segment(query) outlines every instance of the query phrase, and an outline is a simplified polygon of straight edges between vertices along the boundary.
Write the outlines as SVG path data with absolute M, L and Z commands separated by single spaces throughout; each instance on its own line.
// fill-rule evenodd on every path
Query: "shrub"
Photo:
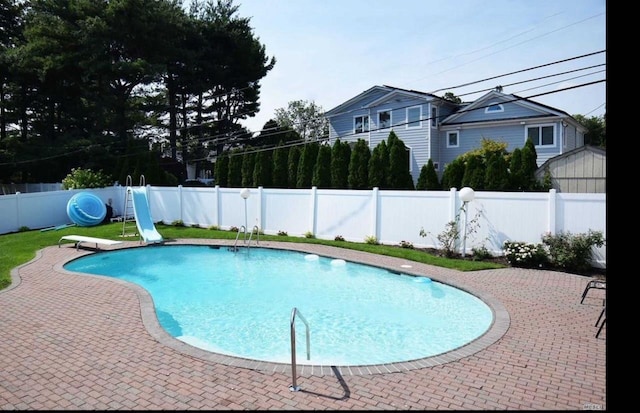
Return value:
M 216 231 L 220 229 L 219 225 L 212 225 L 207 228 L 210 230 L 216 230 Z
M 365 242 L 366 244 L 377 245 L 378 243 L 378 241 L 376 237 L 372 235 L 370 236 L 365 237 Z
M 336 241 L 345 241 L 344 237 L 340 235 L 336 235 L 334 239 Z
M 472 250 L 473 257 L 472 257 L 474 261 L 482 261 L 488 259 L 493 258 L 493 256 L 491 252 L 486 248 L 487 247 L 483 245 L 479 247 L 473 247 Z
M 534 244 L 522 242 L 509 241 L 505 241 L 503 245 L 504 254 L 510 265 L 515 267 L 532 268 L 540 268 L 544 266 L 548 263 L 548 258 L 545 250 L 542 244 Z
M 401 248 L 414 249 L 414 245 L 410 242 L 402 240 L 399 244 Z
M 286 236 L 288 235 L 286 231 L 281 230 L 279 231 L 278 231 L 277 235 L 280 236 Z
M 310 239 L 315 238 L 314 234 L 310 231 L 308 231 L 304 234 L 305 238 L 309 238 Z
M 229 229 L 230 232 L 238 232 L 239 230 L 239 228 L 235 226 L 231 226 Z
M 183 221 L 181 220 L 176 220 L 171 223 L 172 226 L 180 227 L 184 227 L 185 225 Z
M 72 168 L 70 173 L 62 180 L 63 189 L 73 189 L 96 188 L 101 188 L 109 186 L 112 184 L 111 177 L 103 173 L 102 170 L 95 172 L 90 169 Z
M 602 247 L 605 242 L 602 232 L 589 230 L 587 233 L 575 234 L 568 232 L 560 232 L 556 235 L 546 234 L 542 237 L 543 244 L 547 246 L 552 265 L 559 268 L 569 271 L 580 272 L 587 272 L 591 267 L 592 248 L 595 246 Z

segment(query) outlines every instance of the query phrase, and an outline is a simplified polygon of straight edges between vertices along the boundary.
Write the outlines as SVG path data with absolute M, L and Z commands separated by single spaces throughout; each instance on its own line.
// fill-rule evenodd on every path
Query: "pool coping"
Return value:
M 427 277 L 433 280 L 465 291 L 481 299 L 493 311 L 493 321 L 485 333 L 469 343 L 444 353 L 408 361 L 380 364 L 350 366 L 334 366 L 307 364 L 297 364 L 296 376 L 320 376 L 340 374 L 344 376 L 357 375 L 373 375 L 403 372 L 446 364 L 471 356 L 495 343 L 508 331 L 510 324 L 510 316 L 503 304 L 489 293 L 468 287 L 462 283 L 451 280 L 447 275 L 461 273 L 458 271 L 424 264 L 409 260 L 331 246 L 313 244 L 271 241 L 260 241 L 256 247 L 289 250 L 316 254 L 321 256 L 364 264 L 421 277 Z M 151 295 L 142 287 L 134 283 L 110 277 L 84 273 L 89 276 L 103 279 L 125 285 L 136 293 L 140 302 L 140 308 L 143 324 L 151 336 L 160 343 L 188 356 L 211 362 L 268 373 L 292 373 L 292 363 L 277 363 L 244 358 L 217 353 L 195 347 L 172 336 L 159 324 Z M 64 265 L 68 262 L 85 255 L 129 248 L 157 248 L 160 244 L 145 244 L 137 242 L 125 242 L 100 251 L 84 251 L 85 254 L 69 258 L 54 265 L 54 271 L 66 274 L 78 274 L 64 269 Z M 193 245 L 230 246 L 234 245 L 234 240 L 207 239 L 176 239 L 168 241 L 173 245 Z M 14 281 L 8 288 L 12 288 L 19 283 Z

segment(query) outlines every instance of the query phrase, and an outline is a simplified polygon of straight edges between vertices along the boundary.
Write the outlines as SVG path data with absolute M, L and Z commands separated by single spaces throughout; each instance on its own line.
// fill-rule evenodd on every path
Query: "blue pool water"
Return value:
M 92 254 L 67 263 L 64 268 L 70 271 L 114 277 L 141 285 L 152 296 L 159 322 L 172 336 L 196 347 L 222 354 L 264 361 L 291 363 L 290 315 L 295 306 L 310 325 L 310 360 L 306 359 L 305 325 L 299 320 L 296 324 L 297 364 L 348 366 L 380 364 L 405 361 L 437 355 L 469 343 L 487 331 L 493 320 L 492 310 L 480 299 L 459 289 L 425 278 L 395 273 L 380 268 L 292 251 L 263 248 L 244 249 L 234 253 L 225 247 L 174 245 L 125 249 Z

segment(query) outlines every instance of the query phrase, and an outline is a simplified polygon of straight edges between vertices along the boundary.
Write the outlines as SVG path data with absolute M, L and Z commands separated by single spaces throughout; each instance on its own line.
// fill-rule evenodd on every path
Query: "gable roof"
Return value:
M 560 117 L 570 116 L 567 113 L 551 107 L 537 103 L 525 98 L 514 95 L 501 93 L 495 90 L 493 90 L 471 103 L 463 107 L 443 120 L 442 123 L 450 123 L 454 122 L 468 112 L 479 109 L 485 108 L 497 102 L 502 104 L 507 103 L 513 103 L 544 114 L 552 116 L 562 116 Z
M 330 110 L 325 112 L 325 116 L 328 117 L 336 116 L 342 112 L 348 107 L 370 95 L 375 92 L 382 92 L 383 94 L 378 98 L 361 107 L 363 109 L 373 107 L 391 99 L 396 99 L 400 97 L 425 99 L 425 100 L 430 101 L 435 99 L 442 100 L 441 97 L 428 93 L 418 91 L 399 88 L 391 86 L 384 85 L 382 86 L 375 86 L 363 92 L 343 103 Z
M 537 171 L 544 171 L 546 167 L 553 163 L 557 161 L 574 155 L 580 152 L 584 151 L 588 151 L 593 153 L 597 155 L 606 156 L 606 149 L 598 146 L 590 145 L 584 145 L 579 147 L 578 147 L 571 150 L 562 154 L 560 154 L 546 160 L 541 166 L 537 168 Z

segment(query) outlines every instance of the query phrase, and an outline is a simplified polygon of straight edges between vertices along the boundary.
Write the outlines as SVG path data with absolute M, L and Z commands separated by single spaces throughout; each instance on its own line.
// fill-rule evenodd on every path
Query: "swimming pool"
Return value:
M 117 278 L 140 285 L 151 294 L 159 323 L 170 335 L 195 347 L 225 355 L 279 363 L 290 363 L 290 313 L 295 306 L 309 323 L 311 340 L 310 360 L 306 360 L 304 324 L 297 324 L 297 363 L 302 364 L 351 366 L 392 363 L 417 359 L 444 353 L 469 343 L 484 334 L 491 325 L 493 318 L 492 310 L 481 300 L 462 290 L 422 277 L 416 277 L 375 267 L 292 251 L 267 248 L 254 248 L 231 252 L 225 247 L 200 245 L 166 245 L 147 248 L 132 248 L 103 252 L 79 258 L 64 265 L 65 270 Z

